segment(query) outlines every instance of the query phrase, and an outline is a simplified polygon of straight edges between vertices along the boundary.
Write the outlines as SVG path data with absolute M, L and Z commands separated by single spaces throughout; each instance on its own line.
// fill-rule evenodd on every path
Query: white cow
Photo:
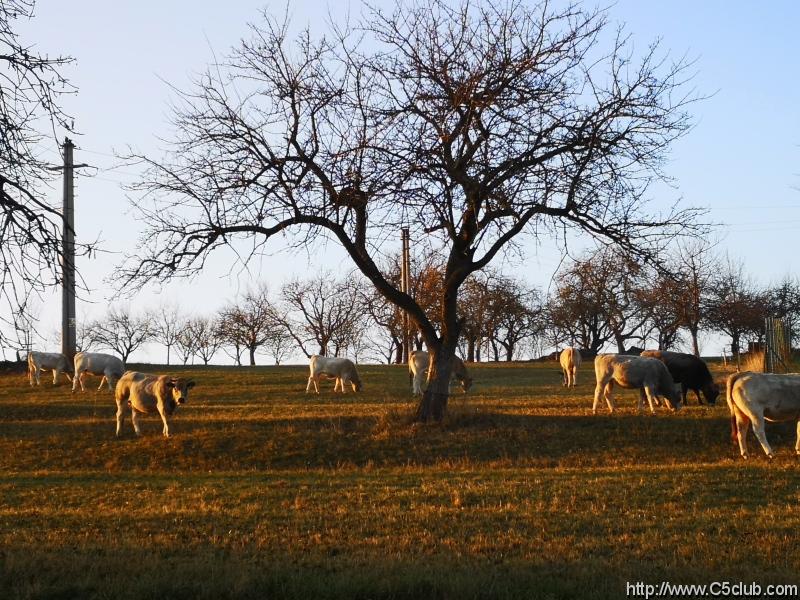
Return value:
M 72 379 L 69 374 L 69 363 L 65 355 L 60 353 L 49 353 L 33 351 L 28 353 L 28 372 L 30 385 L 33 386 L 35 378 L 36 385 L 40 385 L 40 371 L 49 370 L 53 370 L 53 385 L 57 385 L 58 377 L 62 373 L 66 376 L 68 380 Z
M 422 388 L 423 382 L 426 378 L 430 360 L 429 352 L 419 350 L 410 352 L 408 366 L 412 377 L 412 393 L 420 396 L 423 392 Z M 456 356 L 453 363 L 452 370 L 452 378 L 459 381 L 465 394 L 471 387 L 473 380 L 469 375 L 464 363 L 460 358 Z
M 354 363 L 350 360 L 346 358 L 334 357 L 327 357 L 313 354 L 310 358 L 310 373 L 307 385 L 306 393 L 308 393 L 313 382 L 316 393 L 319 394 L 319 378 L 335 378 L 334 393 L 341 387 L 341 392 L 345 394 L 345 385 L 349 383 L 355 392 L 361 391 L 362 387 L 362 383 L 360 379 Z
M 645 398 L 648 400 L 650 409 L 654 414 L 659 395 L 664 397 L 669 408 L 674 411 L 680 408 L 680 390 L 675 384 L 665 364 L 658 359 L 631 355 L 599 354 L 595 359 L 596 386 L 592 411 L 595 415 L 602 395 L 604 396 L 609 408 L 609 412 L 613 412 L 615 408 L 612 398 L 613 384 L 617 383 L 624 388 L 640 390 L 639 410 L 643 410 Z
M 101 381 L 98 390 L 102 388 L 104 381 L 108 384 L 109 390 L 114 391 L 113 386 L 125 372 L 125 368 L 121 359 L 112 355 L 97 353 L 80 352 L 75 355 L 74 364 L 74 375 L 72 389 L 74 393 L 79 383 L 82 391 L 85 391 L 83 379 L 87 373 L 92 375 L 101 376 Z
M 124 419 L 124 411 L 127 407 L 131 407 L 131 419 L 136 435 L 141 435 L 138 419 L 139 414 L 153 413 L 158 412 L 163 422 L 163 437 L 169 437 L 168 417 L 172 415 L 178 405 L 184 404 L 188 398 L 188 392 L 195 384 L 193 380 L 182 378 L 175 378 L 168 375 L 152 375 L 134 371 L 126 371 L 117 383 L 115 390 L 115 398 L 117 407 L 116 420 L 117 418 L 116 435 L 120 435 Z
M 577 379 L 577 371 L 583 361 L 579 350 L 573 347 L 567 347 L 560 353 L 559 360 L 563 374 L 563 385 L 568 387 L 576 385 Z
M 746 372 L 732 374 L 727 381 L 727 400 L 731 415 L 732 436 L 734 441 L 738 441 L 740 452 L 743 458 L 747 458 L 747 426 L 751 422 L 753 431 L 767 456 L 771 459 L 774 455 L 765 435 L 765 421 L 775 422 L 784 421 L 797 421 L 797 430 L 796 453 L 800 455 L 800 374 L 777 374 Z

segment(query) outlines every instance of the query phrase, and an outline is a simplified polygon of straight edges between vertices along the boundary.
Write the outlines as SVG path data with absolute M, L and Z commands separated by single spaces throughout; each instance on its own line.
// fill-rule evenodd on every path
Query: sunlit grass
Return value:
M 121 439 L 114 438 L 114 403 L 109 391 L 70 395 L 67 386 L 30 388 L 21 376 L 0 376 L 0 598 L 247 597 L 479 598 L 486 597 L 622 597 L 628 580 L 713 581 L 725 576 L 741 580 L 795 582 L 800 560 L 795 533 L 800 525 L 800 482 L 791 424 L 770 427 L 767 433 L 778 455 L 772 464 L 757 453 L 745 464 L 730 441 L 727 407 L 690 406 L 678 413 L 637 414 L 635 392 L 617 391 L 620 414 L 591 416 L 592 364 L 583 365 L 576 390 L 563 389 L 556 364 L 477 366 L 475 387 L 468 396 L 453 395 L 444 424 L 415 425 L 406 370 L 400 367 L 363 367 L 364 393 L 334 396 L 332 381 L 321 395 L 305 394 L 307 368 L 190 368 L 198 384 L 171 424 L 172 438 L 164 440 L 157 418 L 144 418 L 142 438 L 135 438 L 128 419 Z

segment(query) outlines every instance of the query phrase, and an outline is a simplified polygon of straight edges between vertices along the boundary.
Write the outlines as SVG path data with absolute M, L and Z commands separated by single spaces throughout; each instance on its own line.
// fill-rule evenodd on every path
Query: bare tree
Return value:
M 90 327 L 90 336 L 93 343 L 97 346 L 115 351 L 121 356 L 123 363 L 127 362 L 130 354 L 152 339 L 153 333 L 153 328 L 149 315 L 136 316 L 131 313 L 129 309 L 121 307 L 112 307 L 103 319 L 95 321 Z
M 167 353 L 167 365 L 170 365 L 171 353 L 171 349 L 177 344 L 183 325 L 183 320 L 179 308 L 174 305 L 161 304 L 150 316 L 150 320 L 152 327 L 152 340 L 165 346 Z
M 303 245 L 325 236 L 341 244 L 357 268 L 387 300 L 410 313 L 431 353 L 429 384 L 417 409 L 417 420 L 440 420 L 445 414 L 451 370 L 463 323 L 458 311 L 459 290 L 470 274 L 487 266 L 523 233 L 538 235 L 577 230 L 645 256 L 675 234 L 696 232 L 696 210 L 670 210 L 660 213 L 647 206 L 645 192 L 660 170 L 671 143 L 689 129 L 686 64 L 667 61 L 654 44 L 637 60 L 626 35 L 609 36 L 605 13 L 543 4 L 399 0 L 391 12 L 366 5 L 361 25 L 352 32 L 333 25 L 332 36 L 314 40 L 308 30 L 291 43 L 288 24 L 266 18 L 222 65 L 213 65 L 177 103 L 173 148 L 161 159 L 133 156 L 151 167 L 135 189 L 142 193 L 136 204 L 147 225 L 143 245 L 122 271 L 123 284 L 188 274 L 201 270 L 210 252 L 243 237 L 255 240 L 245 261 L 261 253 L 269 240 L 291 230 L 301 234 L 294 242 Z M 414 240 L 424 240 L 446 259 L 442 287 L 435 310 L 430 313 L 389 279 L 378 263 L 399 223 L 410 224 Z
M 359 309 L 359 293 L 358 284 L 354 276 L 339 281 L 331 273 L 322 273 L 307 281 L 295 280 L 284 285 L 281 294 L 282 301 L 290 313 L 284 318 L 285 329 L 296 341 L 307 358 L 314 353 L 306 348 L 312 343 L 317 347 L 317 354 L 338 356 L 354 343 L 360 327 L 364 327 L 364 314 Z
M 642 330 L 650 318 L 645 293 L 647 283 L 645 266 L 632 255 L 623 253 L 610 247 L 597 252 L 590 252 L 585 259 L 571 262 L 556 275 L 556 290 L 549 303 L 549 320 L 554 331 L 554 344 L 568 342 L 594 352 L 598 352 L 605 344 L 612 342 L 616 344 L 618 352 L 625 352 L 628 341 L 643 340 L 646 332 Z
M 255 366 L 255 355 L 258 349 L 268 343 L 273 336 L 277 334 L 277 330 L 283 330 L 276 310 L 269 296 L 266 286 L 262 285 L 255 290 L 248 290 L 241 299 L 221 311 L 219 323 L 223 336 L 236 347 L 240 346 L 249 351 L 250 366 Z
M 680 316 L 681 325 L 688 331 L 691 339 L 693 353 L 700 357 L 700 352 L 698 340 L 700 328 L 706 319 L 705 309 L 707 304 L 705 300 L 715 273 L 719 272 L 720 260 L 715 256 L 709 243 L 702 240 L 695 240 L 690 243 L 684 243 L 680 244 L 668 267 L 677 281 L 678 287 L 674 296 L 667 296 L 662 300 L 672 303 Z
M 705 302 L 706 323 L 713 329 L 730 337 L 732 354 L 738 356 L 741 350 L 741 342 L 748 336 L 762 340 L 764 332 L 764 319 L 767 315 L 768 307 L 768 299 L 766 294 L 757 289 L 756 285 L 746 273 L 743 264 L 728 257 L 713 277 Z
M 186 334 L 190 341 L 187 340 L 187 347 L 192 347 L 193 353 L 201 359 L 204 365 L 208 365 L 210 361 L 225 341 L 220 334 L 220 330 L 218 322 L 212 318 L 200 316 L 191 318 L 187 321 L 186 328 Z
M 56 129 L 71 130 L 70 119 L 62 110 L 59 103 L 63 95 L 74 93 L 75 89 L 62 74 L 62 69 L 74 61 L 70 57 L 40 55 L 29 42 L 20 40 L 15 28 L 17 20 L 33 18 L 34 0 L 4 0 L 0 5 L 0 310 L 9 312 L 19 320 L 21 311 L 29 305 L 26 301 L 28 297 L 60 281 L 59 262 L 61 256 L 61 214 L 43 197 L 43 190 L 54 175 L 46 162 L 40 158 L 47 142 L 54 151 L 56 147 Z M 4 332 L 0 329 L 0 342 Z M 9 318 L 2 317 L 7 325 Z

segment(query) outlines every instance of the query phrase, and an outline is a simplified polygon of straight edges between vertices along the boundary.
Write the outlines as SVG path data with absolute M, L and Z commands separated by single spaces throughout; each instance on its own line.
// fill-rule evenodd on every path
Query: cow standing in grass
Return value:
M 354 392 L 359 392 L 362 388 L 362 384 L 354 363 L 350 360 L 346 358 L 332 357 L 328 357 L 317 355 L 311 355 L 309 364 L 310 372 L 306 390 L 306 394 L 309 392 L 313 383 L 316 393 L 319 394 L 319 382 L 320 378 L 335 378 L 334 393 L 341 387 L 341 392 L 345 394 L 345 386 L 349 383 L 352 387 Z
M 32 387 L 35 379 L 36 385 L 40 385 L 40 371 L 49 370 L 53 370 L 53 385 L 57 385 L 59 375 L 63 374 L 71 381 L 69 362 L 64 354 L 58 353 L 49 353 L 34 351 L 30 351 L 27 358 L 29 382 Z
M 567 387 L 572 387 L 576 386 L 577 380 L 577 371 L 583 361 L 579 350 L 573 347 L 567 347 L 559 354 L 559 360 L 563 374 L 563 385 Z
M 687 396 L 688 390 L 695 391 L 699 404 L 703 404 L 701 391 L 708 405 L 715 405 L 720 391 L 719 386 L 715 383 L 706 363 L 701 359 L 691 354 L 656 350 L 646 350 L 641 353 L 642 356 L 658 359 L 665 363 L 674 381 L 681 384 L 682 404 L 687 404 Z
M 126 371 L 117 383 L 115 390 L 115 398 L 117 407 L 116 422 L 116 436 L 120 435 L 124 419 L 124 413 L 127 408 L 131 407 L 131 420 L 137 436 L 141 434 L 138 419 L 139 414 L 158 413 L 163 421 L 163 437 L 169 437 L 169 430 L 168 417 L 173 414 L 178 405 L 184 404 L 188 399 L 189 390 L 195 385 L 194 381 L 183 378 L 175 378 L 168 375 L 159 376 L 133 371 Z
M 599 354 L 595 359 L 596 386 L 592 411 L 596 413 L 602 395 L 604 396 L 609 408 L 609 412 L 613 413 L 615 406 L 612 398 L 613 384 L 617 384 L 624 388 L 640 390 L 639 412 L 643 409 L 646 398 L 653 414 L 659 397 L 663 395 L 669 408 L 674 411 L 680 408 L 681 401 L 679 392 L 665 364 L 658 359 L 630 355 L 608 354 Z
M 425 351 L 418 350 L 410 352 L 409 359 L 409 369 L 412 379 L 412 394 L 421 396 L 423 392 L 422 388 L 423 382 L 426 378 L 430 360 L 429 353 Z M 463 391 L 466 395 L 472 384 L 473 380 L 469 375 L 463 361 L 456 356 L 453 358 L 452 375 L 452 379 L 458 380 L 461 385 Z
M 85 391 L 83 380 L 86 374 L 101 376 L 101 380 L 98 390 L 102 388 L 104 382 L 106 382 L 110 391 L 114 391 L 114 385 L 122 376 L 125 370 L 122 360 L 115 356 L 101 353 L 95 353 L 79 352 L 75 355 L 74 362 L 74 375 L 72 389 L 74 393 L 79 383 L 82 391 Z
M 767 456 L 771 459 L 775 456 L 765 436 L 765 422 L 797 421 L 796 453 L 800 455 L 800 374 L 780 374 L 741 372 L 730 375 L 727 381 L 727 392 L 726 396 L 731 416 L 732 438 L 738 442 L 741 456 L 746 459 L 748 455 L 746 436 L 748 424 L 752 423 L 752 429 Z

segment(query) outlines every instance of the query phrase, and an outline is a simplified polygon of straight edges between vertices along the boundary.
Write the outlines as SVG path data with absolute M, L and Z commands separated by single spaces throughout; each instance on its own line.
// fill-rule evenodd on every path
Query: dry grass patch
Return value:
M 364 367 L 365 390 L 361 395 L 305 394 L 306 368 L 187 368 L 199 384 L 174 419 L 174 437 L 162 440 L 157 419 L 146 419 L 139 440 L 127 428 L 121 440 L 114 437 L 114 402 L 107 392 L 71 396 L 65 386 L 31 389 L 16 377 L 0 377 L 0 566 L 0 595 L 4 598 L 114 597 L 241 598 L 283 597 L 360 598 L 621 597 L 626 580 L 713 581 L 725 576 L 758 581 L 792 581 L 800 564 L 794 533 L 800 525 L 800 474 L 793 452 L 794 427 L 779 425 L 767 432 L 779 455 L 773 464 L 760 457 L 744 464 L 730 443 L 727 407 L 691 406 L 676 414 L 638 415 L 634 392 L 619 391 L 620 415 L 589 415 L 593 388 L 591 364 L 583 365 L 577 389 L 563 389 L 556 363 L 478 366 L 474 394 L 452 398 L 448 418 L 441 425 L 421 426 L 410 423 L 413 410 L 405 368 Z

